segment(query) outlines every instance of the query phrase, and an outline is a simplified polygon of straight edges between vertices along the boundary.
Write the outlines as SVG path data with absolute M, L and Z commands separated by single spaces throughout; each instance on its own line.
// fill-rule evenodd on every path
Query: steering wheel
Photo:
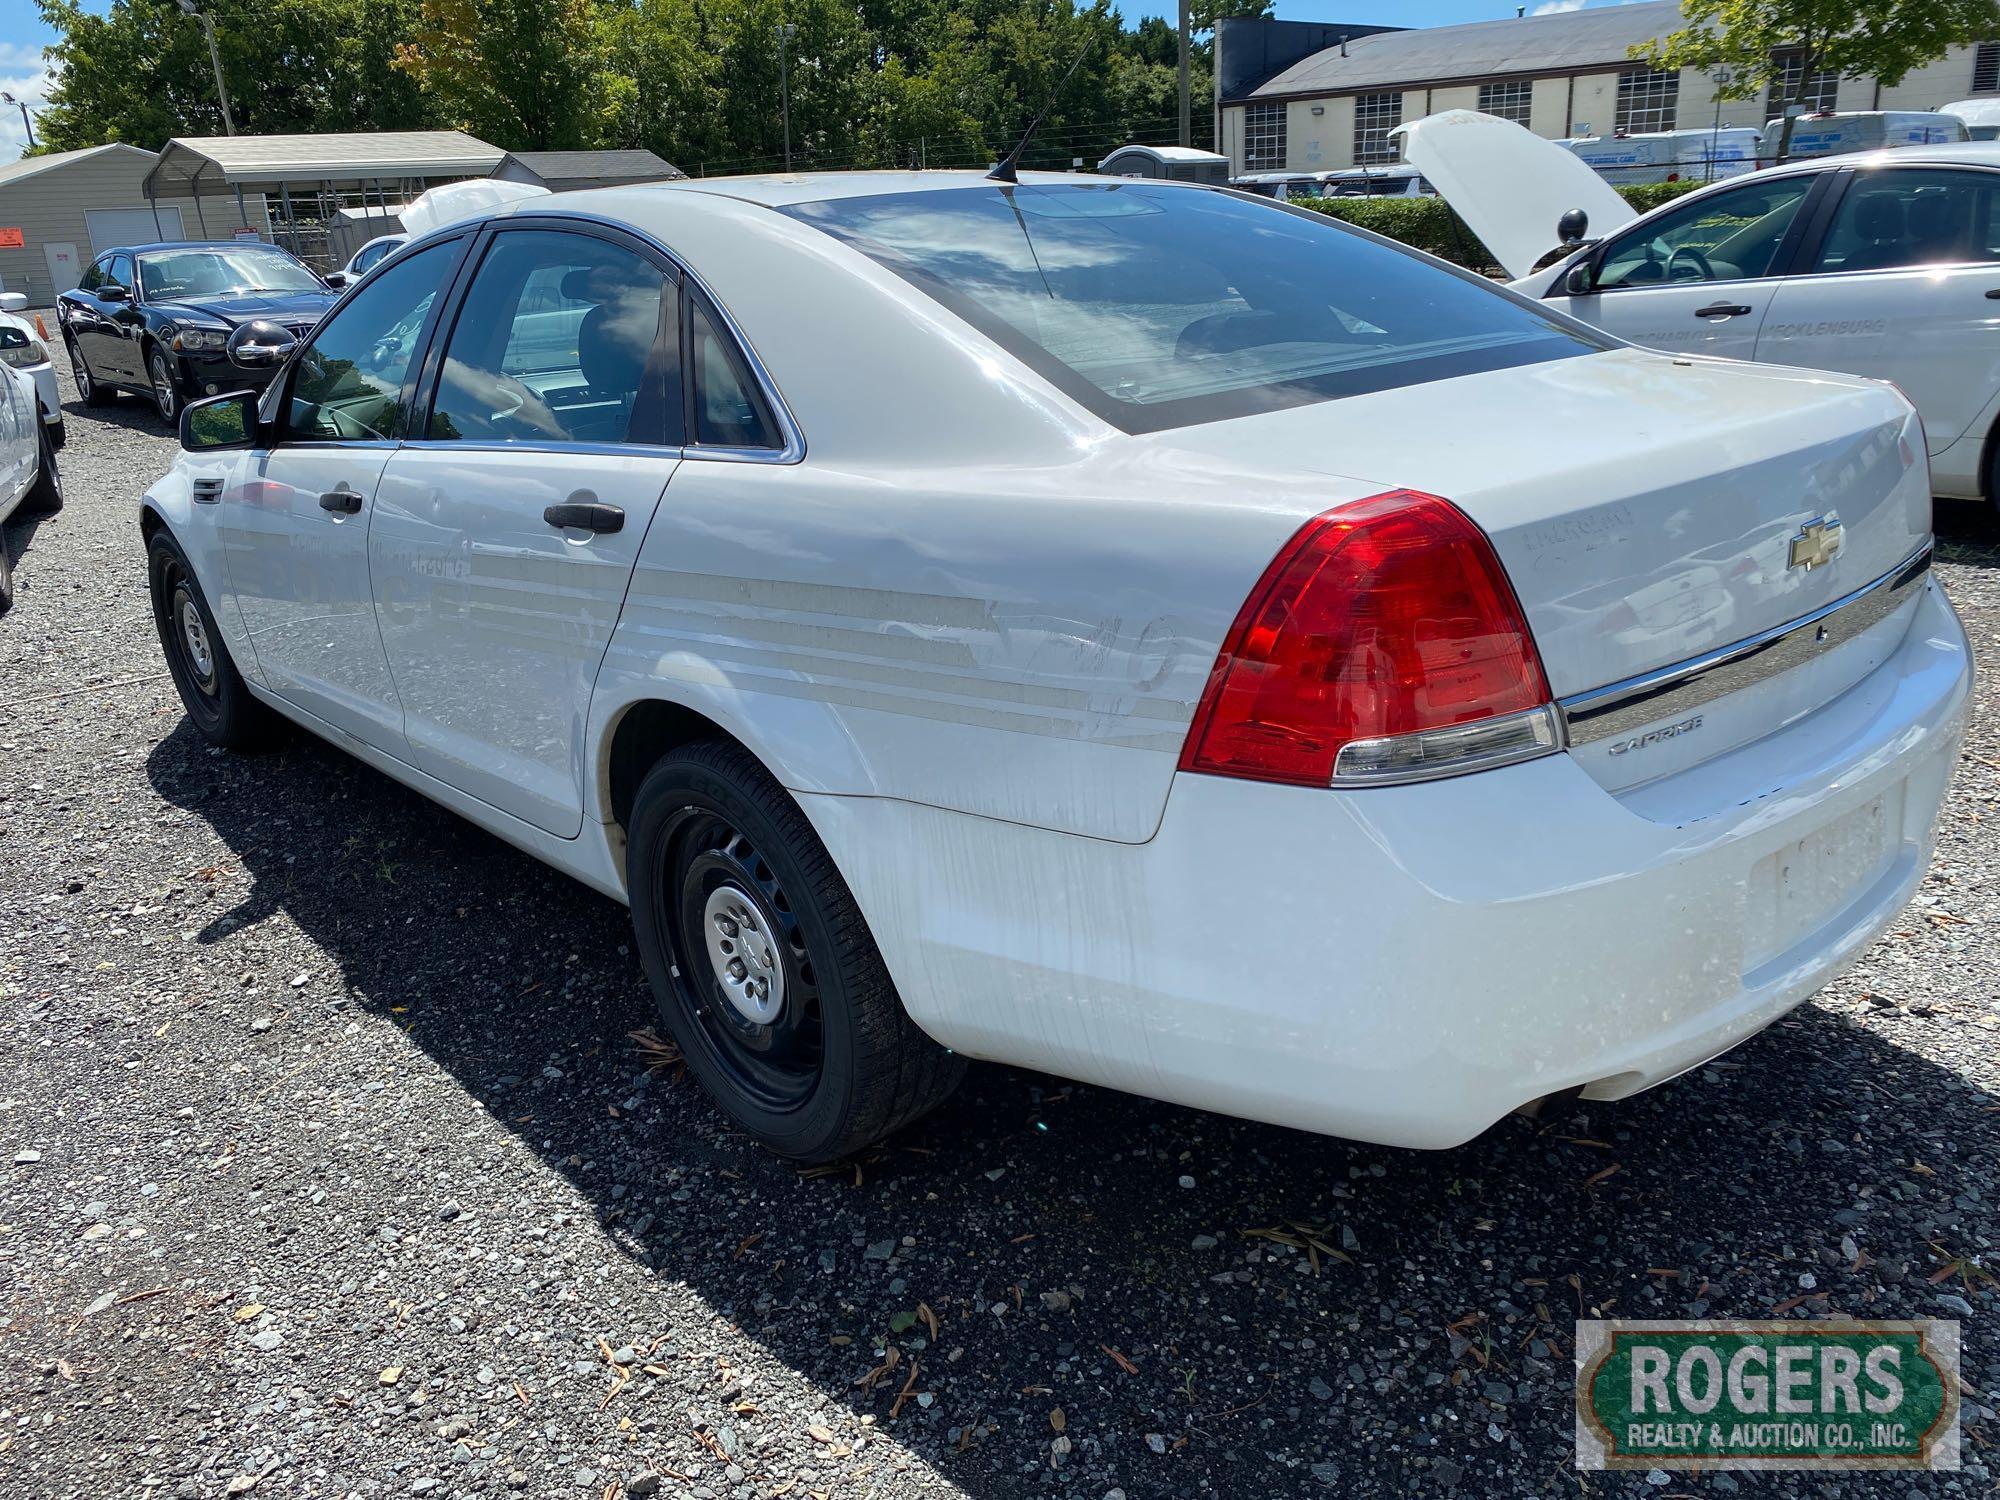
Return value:
M 1685 280 L 1690 281 L 1716 279 L 1714 271 L 1704 252 L 1695 246 L 1690 244 L 1677 247 L 1671 252 L 1666 264 L 1665 271 L 1667 281 Z M 1691 276 L 1683 274 L 1676 269 L 1683 256 L 1697 268 L 1697 274 Z

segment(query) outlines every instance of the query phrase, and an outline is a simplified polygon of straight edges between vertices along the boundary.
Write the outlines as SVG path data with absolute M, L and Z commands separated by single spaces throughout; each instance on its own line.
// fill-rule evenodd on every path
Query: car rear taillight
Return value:
M 1274 559 L 1244 604 L 1216 660 L 1179 761 L 1185 771 L 1318 786 L 1403 783 L 1519 761 L 1561 748 L 1561 724 L 1522 608 L 1488 539 L 1462 512 L 1442 498 L 1401 489 L 1330 510 L 1301 527 Z

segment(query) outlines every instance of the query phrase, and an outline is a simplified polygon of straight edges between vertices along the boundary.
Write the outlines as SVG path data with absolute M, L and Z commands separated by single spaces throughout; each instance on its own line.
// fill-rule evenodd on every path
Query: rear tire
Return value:
M 6 614 L 14 604 L 15 590 L 11 554 L 7 547 L 4 530 L 0 530 L 0 615 Z
M 88 365 L 73 341 L 65 338 L 65 345 L 71 362 L 73 378 L 77 387 L 80 399 L 88 406 L 99 407 L 109 405 L 117 399 L 116 389 L 100 384 L 90 371 Z
M 50 515 L 62 510 L 63 502 L 60 473 L 55 451 L 56 445 L 46 424 L 41 424 L 38 442 L 39 454 L 37 479 L 22 501 L 21 510 L 27 514 Z
M 657 762 L 638 789 L 631 819 L 628 863 L 631 904 L 639 951 L 662 1018 L 697 1078 L 737 1125 L 777 1154 L 810 1164 L 835 1160 L 872 1143 L 942 1103 L 964 1074 L 964 1061 L 923 1034 L 908 1017 L 850 891 L 796 803 L 755 759 L 734 743 L 717 740 L 682 747 Z
M 276 714 L 252 696 L 232 660 L 183 550 L 166 530 L 154 534 L 148 549 L 149 581 L 156 627 L 168 665 L 190 722 L 208 743 L 233 750 L 254 749 L 270 742 L 280 722 Z

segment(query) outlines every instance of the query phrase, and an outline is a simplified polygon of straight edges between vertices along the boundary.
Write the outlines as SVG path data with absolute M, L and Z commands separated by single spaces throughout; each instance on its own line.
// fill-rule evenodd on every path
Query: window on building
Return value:
M 1400 154 L 1397 145 L 1388 138 L 1388 132 L 1402 123 L 1402 94 L 1397 92 L 1356 95 L 1355 100 L 1354 159 L 1357 164 L 1396 161 Z
M 1971 91 L 1975 94 L 2000 93 L 2000 42 L 1984 42 L 1977 46 L 1974 62 Z
M 1477 110 L 1526 126 L 1530 123 L 1532 83 L 1524 80 L 1481 84 L 1479 89 Z
M 1281 103 L 1248 105 L 1244 113 L 1244 162 L 1246 171 L 1275 170 L 1284 168 L 1287 149 L 1286 130 L 1286 106 Z
M 1679 72 L 1632 69 L 1619 74 L 1615 121 L 1615 130 L 1619 133 L 1634 134 L 1667 131 L 1676 129 L 1679 80 Z
M 1781 118 L 1787 101 L 1792 99 L 1808 112 L 1831 112 L 1837 108 L 1838 74 L 1823 69 L 1808 77 L 1804 76 L 1804 54 L 1795 52 L 1780 55 L 1777 59 L 1779 70 L 1768 91 L 1765 118 L 1770 119 Z

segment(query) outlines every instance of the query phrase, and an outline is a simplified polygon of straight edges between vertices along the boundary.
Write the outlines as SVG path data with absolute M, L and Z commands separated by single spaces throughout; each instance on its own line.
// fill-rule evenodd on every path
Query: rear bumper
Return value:
M 1572 1088 L 1614 1099 L 1664 1081 L 1751 1036 L 1822 987 L 1895 919 L 1928 867 L 1936 818 L 1961 742 L 1972 667 L 1963 629 L 1932 583 L 1895 651 L 1841 696 L 1782 731 L 1630 792 L 1608 792 L 1568 753 L 1447 782 L 1342 793 L 1179 775 L 1156 838 L 1130 847 L 877 799 L 802 797 L 855 891 L 914 1019 L 950 1047 L 1171 1101 L 1357 1139 L 1414 1147 L 1454 1146 L 1533 1098 Z

